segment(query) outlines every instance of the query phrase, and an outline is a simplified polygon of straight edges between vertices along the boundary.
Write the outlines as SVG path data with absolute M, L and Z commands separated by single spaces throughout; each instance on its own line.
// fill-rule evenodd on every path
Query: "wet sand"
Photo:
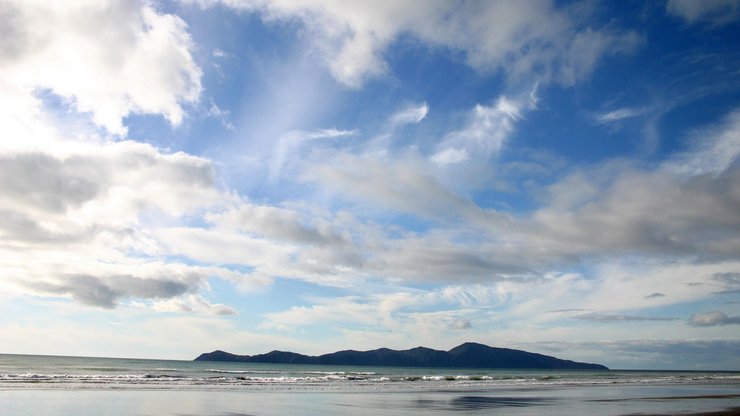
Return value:
M 740 407 L 737 407 L 719 411 L 692 413 L 663 414 L 645 413 L 641 413 L 626 415 L 624 416 L 679 416 L 677 415 L 686 416 L 740 416 Z
M 740 415 L 740 385 L 734 382 L 720 385 L 643 385 L 500 386 L 489 388 L 473 388 L 467 387 L 436 389 L 417 386 L 400 389 L 394 386 L 379 388 L 369 385 L 355 389 L 344 388 L 322 389 L 320 385 L 290 386 L 237 386 L 232 388 L 201 386 L 151 386 L 145 387 L 54 384 L 18 386 L 0 390 L 0 415 L 5 416 L 83 416 L 104 414 L 110 416 L 227 416 L 235 415 L 276 416 L 299 414 L 310 416 L 427 416 L 431 414 L 442 416 L 465 415 L 529 416 L 546 414 L 552 416 L 719 416 Z
M 696 412 L 662 413 L 631 413 L 622 416 L 675 416 L 679 415 L 684 416 L 740 416 L 740 407 L 731 407 L 723 410 Z M 685 401 L 722 399 L 727 400 L 740 399 L 740 394 L 711 394 L 710 395 L 684 396 L 650 397 L 637 399 L 637 401 L 646 401 L 644 402 L 656 401 L 660 402 L 681 400 Z M 609 402 L 622 401 L 627 399 L 608 399 L 596 401 Z

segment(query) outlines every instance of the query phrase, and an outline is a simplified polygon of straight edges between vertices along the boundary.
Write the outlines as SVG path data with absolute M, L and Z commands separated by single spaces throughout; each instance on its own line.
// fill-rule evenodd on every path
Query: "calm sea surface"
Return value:
M 170 415 L 174 416 L 303 415 L 429 415 L 493 414 L 500 415 L 595 415 L 674 414 L 719 410 L 740 406 L 740 372 L 592 371 L 562 371 L 410 368 L 289 365 L 128 359 L 7 355 L 0 355 L 0 415 Z

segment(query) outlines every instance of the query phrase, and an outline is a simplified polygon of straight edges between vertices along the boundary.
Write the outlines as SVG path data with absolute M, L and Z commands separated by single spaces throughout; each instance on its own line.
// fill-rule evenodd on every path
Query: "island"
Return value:
M 514 369 L 590 370 L 609 370 L 605 365 L 578 362 L 514 349 L 492 347 L 478 343 L 466 342 L 448 351 L 436 350 L 424 347 L 418 347 L 406 350 L 396 350 L 385 348 L 366 351 L 345 350 L 318 356 L 311 356 L 290 352 L 275 350 L 264 354 L 252 355 L 239 355 L 218 350 L 198 356 L 194 361 L 207 361 L 288 364 L 338 365 L 369 366 L 471 368 Z

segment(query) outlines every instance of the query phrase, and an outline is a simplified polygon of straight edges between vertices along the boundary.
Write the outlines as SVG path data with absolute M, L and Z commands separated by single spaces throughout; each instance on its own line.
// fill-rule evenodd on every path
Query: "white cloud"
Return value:
M 299 164 L 297 160 L 304 156 L 300 153 L 304 145 L 313 141 L 351 137 L 358 133 L 354 130 L 341 130 L 333 128 L 310 131 L 290 131 L 283 134 L 278 138 L 278 142 L 270 161 L 270 179 L 274 181 L 282 175 L 284 167 L 287 165 L 293 166 Z
M 605 323 L 626 322 L 664 321 L 672 321 L 677 320 L 677 318 L 669 317 L 659 317 L 649 316 L 631 315 L 615 314 L 593 313 L 587 313 L 574 316 L 575 319 Z
M 465 319 L 455 319 L 450 322 L 449 325 L 452 329 L 461 330 L 468 329 L 472 328 L 472 325 L 470 321 Z
M 442 166 L 464 162 L 470 159 L 468 152 L 464 149 L 459 149 L 450 147 L 442 150 L 434 154 L 430 158 L 430 160 L 438 165 Z
M 649 275 L 663 270 L 676 272 L 696 260 L 709 261 L 708 268 L 693 272 L 706 277 L 714 273 L 735 271 L 736 266 L 726 262 L 738 255 L 740 224 L 740 208 L 735 197 L 738 171 L 734 158 L 735 123 L 730 121 L 694 134 L 691 139 L 701 145 L 674 158 L 687 161 L 703 160 L 702 164 L 716 169 L 713 175 L 676 172 L 671 162 L 649 170 L 620 161 L 573 169 L 572 173 L 540 193 L 542 206 L 528 215 L 512 216 L 500 211 L 482 208 L 444 186 L 434 165 L 409 154 L 397 159 L 368 155 L 358 156 L 340 152 L 331 153 L 332 164 L 311 165 L 304 174 L 304 178 L 360 212 L 359 216 L 401 213 L 411 214 L 435 224 L 426 232 L 392 237 L 390 230 L 376 229 L 372 245 L 356 245 L 353 251 L 373 260 L 354 263 L 352 270 L 413 281 L 426 280 L 438 281 L 498 279 L 507 275 L 541 274 L 555 264 L 579 264 L 597 259 L 600 265 L 618 264 L 625 255 L 658 261 L 656 269 L 624 271 Z M 646 277 L 644 290 L 638 294 L 640 307 L 684 301 L 688 292 L 663 290 L 663 285 L 672 286 L 668 280 L 652 281 Z M 610 274 L 604 279 L 619 283 L 622 273 Z M 664 293 L 666 297 L 646 299 L 651 293 Z M 710 296 L 708 291 L 694 291 L 700 297 Z M 634 289 L 633 282 L 625 285 L 624 292 Z M 722 163 L 714 162 L 716 156 L 722 158 Z M 684 168 L 692 163 L 676 163 Z
M 626 33 L 594 30 L 590 27 L 575 34 L 567 47 L 567 51 L 563 53 L 563 59 L 554 75 L 556 80 L 565 85 L 573 85 L 580 80 L 587 79 L 595 68 L 600 58 L 605 55 L 627 54 L 640 46 L 641 38 L 635 32 L 624 32 Z
M 196 281 L 204 281 L 203 277 L 195 275 L 177 276 L 169 276 L 163 279 L 156 277 L 136 277 L 127 275 L 102 277 L 86 275 L 60 275 L 56 281 L 38 280 L 30 282 L 23 282 L 23 284 L 33 290 L 43 294 L 58 295 L 67 295 L 84 304 L 106 308 L 114 308 L 121 298 L 168 298 L 180 295 L 189 290 L 198 289 Z
M 224 128 L 231 131 L 235 130 L 234 126 L 229 119 L 230 112 L 226 110 L 223 110 L 211 101 L 211 106 L 206 112 L 205 117 L 212 117 L 219 121 Z
M 487 158 L 498 153 L 514 131 L 516 122 L 523 118 L 523 111 L 533 109 L 536 104 L 536 97 L 530 95 L 525 99 L 514 99 L 504 96 L 499 97 L 495 103 L 490 106 L 476 105 L 469 116 L 468 122 L 462 129 L 448 133 L 445 137 L 437 146 L 437 152 L 431 156 L 431 160 L 440 165 L 459 163 L 467 160 L 472 156 Z
M 683 175 L 696 176 L 710 174 L 716 177 L 726 171 L 732 169 L 740 159 L 740 111 L 735 110 L 722 119 L 717 125 L 707 129 L 696 131 L 688 135 L 692 148 L 688 151 L 671 158 L 663 164 L 663 168 Z
M 313 224 L 308 223 L 308 219 L 298 211 L 266 205 L 255 205 L 243 202 L 242 203 L 225 211 L 207 214 L 205 218 L 221 229 L 237 230 L 252 235 L 293 244 L 309 244 L 314 245 L 345 244 L 349 242 L 347 236 L 339 233 L 329 221 L 315 216 L 311 218 Z
M 300 326 L 304 326 L 316 324 L 339 323 L 345 323 L 369 325 L 377 325 L 380 321 L 375 305 L 358 303 L 355 298 L 334 298 L 329 302 L 308 307 L 300 306 L 295 306 L 286 311 L 266 314 L 264 322 L 259 327 L 264 328 L 273 328 L 283 330 L 290 330 Z
M 429 106 L 425 103 L 420 104 L 422 105 L 414 106 L 410 106 L 400 111 L 392 116 L 390 120 L 392 125 L 416 124 L 422 121 L 426 116 L 429 110 Z
M 136 300 L 156 300 L 160 301 L 208 290 L 208 278 L 215 277 L 237 281 L 246 279 L 232 271 L 215 267 L 189 266 L 181 263 L 152 260 L 142 260 L 118 256 L 105 258 L 94 244 L 76 245 L 81 249 L 90 251 L 86 253 L 48 248 L 44 250 L 35 249 L 30 253 L 16 256 L 14 260 L 5 260 L 0 263 L 0 268 L 11 275 L 2 282 L 2 288 L 10 293 L 69 298 L 86 305 L 104 308 L 115 308 L 121 303 Z
M 0 155 L 3 161 L 0 168 L 5 177 L 17 177 L 16 181 L 7 181 L 0 185 L 0 191 L 4 196 L 0 208 L 16 212 L 23 217 L 37 216 L 38 224 L 45 224 L 63 232 L 59 227 L 79 225 L 86 222 L 98 226 L 122 226 L 136 221 L 144 210 L 157 210 L 168 215 L 179 216 L 215 202 L 220 198 L 220 193 L 216 188 L 213 168 L 207 160 L 182 153 L 166 154 L 149 145 L 128 141 L 82 144 L 66 149 L 62 146 L 45 151 L 5 152 Z
M 149 113 L 162 114 L 175 126 L 184 118 L 183 102 L 194 102 L 199 98 L 201 71 L 191 57 L 192 43 L 184 22 L 177 16 L 159 13 L 146 2 L 111 1 L 102 3 L 79 1 L 69 1 L 62 4 L 43 1 L 14 1 L 2 3 L 0 17 L 6 32 L 0 50 L 0 61 L 3 67 L 1 83 L 22 88 L 28 94 L 45 90 L 64 98 L 79 112 L 90 113 L 94 122 L 115 134 L 124 135 L 126 130 L 121 120 L 131 113 Z
M 447 188 L 437 179 L 435 167 L 422 159 L 408 154 L 398 159 L 369 155 L 358 156 L 342 152 L 324 153 L 333 163 L 314 164 L 305 171 L 304 178 L 345 203 L 360 216 L 406 213 L 431 221 L 432 226 L 425 232 L 399 234 L 390 227 L 371 227 L 356 220 L 340 232 L 337 218 L 328 217 L 314 224 L 305 213 L 270 207 L 243 207 L 228 214 L 231 219 L 214 219 L 256 237 L 293 242 L 293 261 L 283 263 L 293 270 L 281 270 L 288 276 L 316 279 L 319 270 L 332 276 L 333 282 L 363 279 L 370 275 L 414 281 L 480 281 L 505 277 L 539 275 L 555 264 L 579 264 L 598 258 L 605 283 L 622 284 L 622 277 L 636 273 L 646 276 L 638 281 L 625 281 L 621 291 L 630 293 L 638 282 L 643 282 L 634 307 L 648 307 L 710 296 L 711 291 L 664 290 L 671 275 L 710 277 L 714 273 L 735 271 L 736 265 L 727 262 L 738 255 L 739 210 L 734 198 L 737 170 L 734 163 L 712 164 L 720 171 L 711 176 L 678 173 L 668 164 L 649 170 L 618 161 L 591 167 L 581 167 L 543 193 L 542 206 L 529 215 L 511 216 L 499 211 L 481 208 Z M 703 159 L 705 154 L 726 156 L 735 137 L 733 121 L 694 135 L 692 140 L 707 144 L 676 157 L 682 160 Z M 605 266 L 619 263 L 622 256 L 637 256 L 657 261 L 655 268 L 617 270 Z M 700 269 L 689 269 L 696 257 L 711 262 Z M 501 115 L 516 114 L 514 110 L 502 104 Z M 645 298 L 652 293 L 664 293 L 662 298 Z
M 216 58 L 227 58 L 232 56 L 228 53 L 219 48 L 217 48 L 212 51 L 212 56 Z
M 711 298 L 728 286 L 712 278 L 719 273 L 737 272 L 740 268 L 740 263 L 731 260 L 723 262 L 715 262 L 707 264 L 692 264 L 688 262 L 673 261 L 659 262 L 655 264 L 638 265 L 616 264 L 602 266 L 598 271 L 596 284 L 590 293 L 581 299 L 583 307 L 605 311 L 614 311 L 637 310 L 643 308 L 654 308 L 660 306 L 685 303 Z M 649 294 L 661 292 L 664 296 L 650 298 Z
M 153 309 L 163 312 L 183 312 L 190 313 L 192 312 L 204 314 L 219 315 L 237 315 L 238 311 L 231 307 L 223 304 L 213 304 L 209 302 L 201 296 L 196 294 L 191 294 L 184 296 L 154 302 Z
M 738 154 L 738 112 L 732 112 L 723 121 L 690 135 L 692 148 L 671 158 L 663 164 L 651 170 L 636 167 L 624 162 L 598 165 L 592 169 L 577 169 L 567 177 L 551 186 L 549 199 L 533 215 L 529 221 L 522 224 L 526 243 L 529 247 L 577 257 L 596 255 L 625 255 L 685 257 L 721 259 L 736 258 L 740 249 L 740 240 L 736 237 L 740 229 L 740 201 L 737 197 L 740 168 L 736 162 Z
M 385 74 L 388 69 L 383 57 L 384 50 L 402 35 L 410 35 L 429 44 L 464 52 L 471 66 L 486 71 L 503 70 L 511 80 L 520 81 L 534 76 L 546 81 L 554 80 L 566 84 L 571 84 L 590 75 L 600 57 L 633 49 L 638 44 L 638 37 L 634 33 L 580 28 L 568 9 L 556 9 L 551 2 L 531 1 L 506 2 L 501 1 L 452 3 L 438 0 L 425 2 L 405 1 L 346 2 L 331 0 L 312 0 L 285 2 L 254 0 L 187 0 L 205 7 L 220 3 L 236 9 L 260 13 L 265 21 L 299 21 L 306 26 L 310 41 L 323 57 L 332 75 L 340 82 L 351 87 L 358 87 L 368 78 Z
M 625 119 L 637 117 L 645 113 L 646 109 L 640 108 L 625 107 L 614 110 L 606 112 L 594 114 L 594 118 L 598 124 L 606 124 L 615 122 L 620 121 Z
M 180 153 L 165 153 L 149 145 L 128 141 L 114 142 L 96 138 L 84 142 L 62 138 L 52 129 L 44 129 L 44 121 L 38 113 L 30 112 L 28 119 L 43 128 L 23 146 L 12 142 L 0 152 L 0 175 L 15 179 L 0 182 L 0 235 L 5 243 L 0 248 L 0 268 L 7 277 L 1 284 L 10 291 L 48 296 L 69 297 L 87 305 L 109 308 L 129 299 L 164 299 L 205 290 L 208 277 L 233 277 L 228 271 L 206 267 L 187 266 L 176 262 L 166 262 L 159 258 L 161 247 L 151 234 L 151 224 L 178 220 L 229 200 L 230 196 L 215 188 L 215 171 L 208 160 Z M 11 133 L 18 132 L 10 121 Z
M 276 277 L 304 280 L 322 285 L 345 287 L 366 277 L 365 260 L 361 244 L 352 240 L 357 229 L 346 230 L 342 223 L 342 215 L 331 216 L 327 218 L 311 217 L 302 212 L 261 205 L 238 203 L 225 210 L 218 210 L 205 215 L 204 219 L 213 223 L 207 227 L 162 227 L 153 232 L 163 254 L 174 256 L 185 256 L 200 262 L 246 266 L 252 269 L 248 274 L 222 277 L 246 291 L 252 291 L 270 283 Z
M 429 236 L 417 238 L 411 237 L 394 241 L 390 244 L 388 249 L 376 255 L 377 261 L 374 265 L 378 268 L 376 273 L 382 273 L 409 281 L 427 281 L 448 282 L 452 281 L 471 282 L 497 281 L 506 276 L 526 274 L 530 266 L 512 259 L 509 250 L 492 243 L 456 243 L 451 235 Z
M 476 313 L 478 308 L 485 308 L 503 302 L 506 283 L 494 285 L 478 285 L 444 286 L 440 289 L 428 291 L 410 290 L 326 299 L 315 299 L 313 305 L 292 307 L 285 311 L 265 314 L 261 327 L 288 330 L 330 322 L 335 323 L 342 323 L 349 326 L 362 326 L 371 331 L 379 330 L 402 331 L 410 333 L 429 332 L 443 328 L 452 331 L 464 330 L 473 326 L 469 318 Z M 443 308 L 443 310 L 427 311 L 429 307 Z
M 384 158 L 371 155 L 360 156 L 344 153 L 337 153 L 330 155 L 331 163 L 321 163 L 308 167 L 302 176 L 305 181 L 320 184 L 326 190 L 343 199 L 367 201 L 375 209 L 400 211 L 430 218 L 454 218 L 461 214 L 466 215 L 473 215 L 479 211 L 475 205 L 447 189 L 441 184 L 425 161 L 414 157 L 407 157 L 400 161 L 389 161 Z
M 181 226 L 177 227 L 160 228 L 156 233 L 156 238 L 161 243 L 163 252 L 174 255 L 183 255 L 198 261 L 223 264 L 235 264 L 255 266 L 267 266 L 279 264 L 282 260 L 287 260 L 289 254 L 293 251 L 290 246 L 284 246 L 276 244 L 272 241 L 249 237 L 248 235 L 224 230 Z
M 353 129 L 292 130 L 281 138 L 273 170 L 278 177 L 286 166 L 296 166 L 301 178 L 320 189 L 351 212 L 318 212 L 307 202 L 277 206 L 252 203 L 219 188 L 216 173 L 210 160 L 130 141 L 113 142 L 100 137 L 62 137 L 29 89 L 40 86 L 72 100 L 83 112 L 87 87 L 56 91 L 56 79 L 47 86 L 33 83 L 32 73 L 25 78 L 3 78 L 0 123 L 14 139 L 1 143 L 0 174 L 17 180 L 0 182 L 0 230 L 4 243 L 0 250 L 0 269 L 16 278 L 13 290 L 45 296 L 66 296 L 85 304 L 108 308 L 138 300 L 157 310 L 232 313 L 232 307 L 205 301 L 209 278 L 221 278 L 244 290 L 256 290 L 281 277 L 350 289 L 374 279 L 399 283 L 432 282 L 448 285 L 438 292 L 384 294 L 384 298 L 338 300 L 347 313 L 329 302 L 270 315 L 264 324 L 275 328 L 339 318 L 373 327 L 410 328 L 427 320 L 450 330 L 478 326 L 474 309 L 492 307 L 516 298 L 517 306 L 499 313 L 516 318 L 573 304 L 593 309 L 602 316 L 640 317 L 642 312 L 620 312 L 625 305 L 637 309 L 700 300 L 730 288 L 711 278 L 719 273 L 736 273 L 740 225 L 737 191 L 737 116 L 732 115 L 721 126 L 696 133 L 690 140 L 706 143 L 677 157 L 685 171 L 670 163 L 650 170 L 615 161 L 607 167 L 575 168 L 570 176 L 552 185 L 540 208 L 518 216 L 483 208 L 445 185 L 442 166 L 497 154 L 515 131 L 516 123 L 538 104 L 534 93 L 501 95 L 492 105 L 476 105 L 463 127 L 445 136 L 430 159 L 410 150 L 402 155 L 346 153 L 319 144 L 357 134 Z M 543 34 L 571 33 L 574 44 L 585 47 L 585 60 L 563 62 L 548 69 L 549 76 L 567 83 L 585 77 L 608 42 L 604 34 L 586 32 L 596 40 L 593 45 L 578 37 L 562 13 L 552 27 L 537 28 L 530 39 L 517 40 L 516 29 L 532 22 L 484 30 L 501 30 L 500 37 L 531 47 L 533 55 L 512 56 L 508 75 L 531 73 L 527 66 L 543 58 L 537 54 L 559 45 L 531 46 Z M 194 83 L 151 89 L 171 100 L 149 102 L 123 87 L 105 92 L 104 100 L 123 94 L 128 99 L 101 123 L 113 131 L 126 114 L 139 111 L 161 113 L 176 123 L 181 101 L 196 97 Z M 194 80 L 184 25 L 174 16 L 157 14 L 146 5 L 130 9 L 131 20 L 150 24 L 140 35 L 144 38 L 170 33 L 174 39 L 156 41 L 152 49 L 176 47 L 182 60 L 163 65 L 161 69 L 185 68 L 183 79 Z M 387 119 L 390 126 L 421 122 L 429 112 L 427 104 L 404 107 Z M 491 60 L 469 58 L 477 67 L 494 66 L 512 52 L 510 44 L 479 46 Z M 385 216 L 399 213 L 419 217 L 424 224 L 414 231 L 382 222 Z M 551 268 L 587 265 L 598 263 L 592 276 L 547 276 Z M 380 60 L 384 40 L 395 37 L 396 27 L 367 37 L 372 60 Z M 383 71 L 382 62 L 361 62 L 342 77 L 357 83 L 371 71 Z M 621 264 L 624 256 L 640 256 L 649 266 L 635 269 Z M 102 64 L 102 58 L 83 61 L 85 75 Z M 27 59 L 15 56 L 10 61 L 12 77 Z M 306 157 L 300 146 L 314 142 L 312 157 Z M 555 12 L 541 5 L 533 19 Z M 604 115 L 606 121 L 632 115 L 624 112 Z M 696 278 L 708 283 L 701 288 L 689 286 Z M 226 116 L 215 104 L 211 109 L 214 117 Z M 353 22 L 361 26 L 368 16 L 360 13 Z M 72 9 L 87 19 L 89 10 Z M 41 50 L 30 55 L 47 58 Z M 102 77 L 119 75 L 112 69 Z M 142 61 L 159 62 L 148 55 Z
M 732 23 L 740 17 L 740 5 L 737 1 L 731 0 L 706 0 L 702 1 L 682 0 L 669 0 L 666 6 L 667 13 L 684 19 L 687 23 L 692 24 L 703 22 L 708 22 L 715 26 L 720 26 Z
M 690 318 L 689 323 L 691 326 L 704 327 L 722 325 L 740 325 L 740 316 L 729 316 L 725 313 L 720 311 L 711 311 L 713 312 L 699 313 L 694 315 Z
M 21 322 L 17 319 L 0 322 L 0 335 L 5 341 L 3 350 L 10 353 L 31 354 L 50 354 L 76 356 L 98 356 L 104 354 L 116 357 L 131 357 L 192 360 L 203 352 L 219 349 L 250 354 L 262 353 L 279 345 L 290 345 L 298 351 L 324 353 L 324 347 L 300 338 L 246 331 L 238 325 L 238 321 L 229 317 L 206 312 L 184 313 L 180 314 L 162 313 L 152 309 L 126 303 L 115 309 L 97 310 L 94 315 L 83 305 L 30 298 L 4 299 L 3 305 L 4 311 L 11 311 L 14 317 L 24 316 L 27 321 Z M 34 325 L 27 324 L 33 320 Z

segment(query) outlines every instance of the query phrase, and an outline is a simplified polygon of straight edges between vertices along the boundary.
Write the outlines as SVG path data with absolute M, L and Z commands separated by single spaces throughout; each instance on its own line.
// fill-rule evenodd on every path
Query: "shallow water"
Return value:
M 0 415 L 203 415 L 207 416 L 244 415 L 440 415 L 463 414 L 530 415 L 607 415 L 685 413 L 740 407 L 740 372 L 594 371 L 545 371 L 280 365 L 260 364 L 6 355 L 0 355 Z

